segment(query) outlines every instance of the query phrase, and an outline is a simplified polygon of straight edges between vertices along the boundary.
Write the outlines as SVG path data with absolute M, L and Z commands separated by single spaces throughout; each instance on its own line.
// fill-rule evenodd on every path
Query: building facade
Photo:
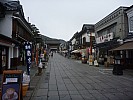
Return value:
M 23 65 L 25 61 L 24 45 L 23 43 L 26 42 L 32 42 L 33 35 L 32 31 L 30 27 L 30 25 L 26 20 L 24 16 L 24 15 L 23 11 L 22 6 L 19 1 L 5 1 L 1 2 L 1 5 L 5 8 L 4 11 L 4 16 L 0 18 L 0 63 L 2 67 L 0 69 L 1 74 L 4 69 L 9 69 L 13 67 L 17 66 L 20 64 L 20 60 L 21 61 Z M 2 11 L 3 13 L 3 10 Z
M 132 65 L 133 67 L 133 5 L 131 6 L 125 10 L 127 15 L 128 26 L 128 30 L 127 35 L 123 40 L 123 44 L 119 46 L 116 48 L 112 49 L 114 53 L 114 56 L 119 57 L 119 62 L 120 60 L 121 67 L 123 67 L 123 69 L 133 69 Z
M 126 45 L 127 43 L 127 45 L 123 52 L 124 52 L 123 57 L 125 59 L 124 62 L 124 68 L 127 69 L 125 68 L 129 68 L 133 69 L 133 5 L 129 7 L 126 11 L 126 12 L 128 19 L 128 35 L 124 40 L 125 43 L 122 45 Z
M 79 58 L 80 56 L 81 58 L 82 54 L 87 58 L 89 57 L 89 49 L 92 43 L 92 46 L 95 39 L 94 36 L 95 38 L 94 29 L 94 25 L 92 24 L 84 24 L 81 31 L 80 32 L 76 32 L 73 36 L 69 41 L 69 48 L 72 54 L 75 53 L 76 57 L 78 55 Z
M 114 11 L 101 20 L 95 24 L 96 41 L 96 47 L 97 57 L 98 61 L 102 59 L 102 61 L 105 57 L 110 59 L 109 60 L 108 62 L 112 64 L 114 62 L 109 58 L 112 57 L 108 55 L 110 55 L 109 50 L 118 46 L 121 44 L 122 44 L 124 38 L 127 36 L 128 32 L 127 16 L 125 10 L 129 7 L 120 7 Z

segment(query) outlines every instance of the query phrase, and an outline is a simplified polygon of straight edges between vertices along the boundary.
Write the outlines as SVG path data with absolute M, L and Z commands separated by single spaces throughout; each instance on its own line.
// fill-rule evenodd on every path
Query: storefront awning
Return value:
M 80 49 L 80 52 L 85 53 L 86 53 L 87 49 Z
M 61 52 L 66 53 L 69 51 L 65 50 Z
M 133 41 L 129 42 L 123 44 L 116 48 L 109 50 L 110 51 L 114 51 L 125 50 L 129 50 L 133 49 Z
M 75 50 L 73 51 L 71 52 L 73 53 L 80 53 L 80 50 Z

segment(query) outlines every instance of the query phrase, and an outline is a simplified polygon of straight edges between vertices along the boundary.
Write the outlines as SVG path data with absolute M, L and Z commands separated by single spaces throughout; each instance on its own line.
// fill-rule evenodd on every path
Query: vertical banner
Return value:
M 30 66 L 32 59 L 32 52 L 31 43 L 30 42 L 26 42 L 24 43 L 25 53 L 27 66 L 27 74 L 30 75 Z

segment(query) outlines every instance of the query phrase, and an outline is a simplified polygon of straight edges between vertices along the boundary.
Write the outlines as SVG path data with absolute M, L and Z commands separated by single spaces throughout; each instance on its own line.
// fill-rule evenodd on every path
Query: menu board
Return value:
M 1 100 L 22 100 L 22 81 L 23 75 L 22 77 L 23 73 L 22 75 L 22 70 L 5 70 L 4 72 L 3 70 L 3 74 L 2 87 L 2 91 Z

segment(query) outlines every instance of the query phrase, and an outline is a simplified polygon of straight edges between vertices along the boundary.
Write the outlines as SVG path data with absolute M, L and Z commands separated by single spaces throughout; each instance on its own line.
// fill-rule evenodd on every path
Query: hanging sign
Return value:
M 26 42 L 24 43 L 25 53 L 27 66 L 27 74 L 30 75 L 30 66 L 32 59 L 32 54 L 31 49 L 32 51 L 31 47 L 31 43 L 30 42 Z

